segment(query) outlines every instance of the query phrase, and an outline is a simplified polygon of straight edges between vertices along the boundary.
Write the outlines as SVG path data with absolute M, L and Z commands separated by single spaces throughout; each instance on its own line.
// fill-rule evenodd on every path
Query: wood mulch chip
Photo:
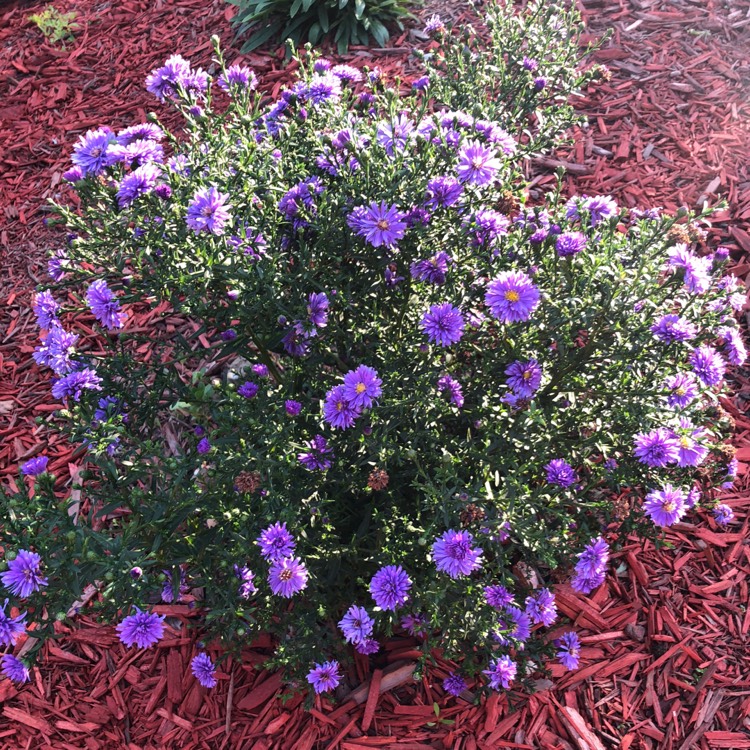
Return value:
M 335 702 L 323 697 L 306 713 L 298 696 L 283 702 L 281 677 L 259 668 L 270 654 L 270 640 L 261 636 L 246 648 L 241 661 L 223 660 L 216 689 L 200 688 L 188 668 L 200 634 L 187 626 L 194 615 L 184 605 L 161 606 L 171 625 L 157 649 L 128 652 L 112 630 L 83 614 L 58 628 L 60 639 L 46 645 L 30 684 L 19 690 L 7 680 L 0 681 L 0 749 L 105 749 L 367 750 L 372 748 L 468 750 L 507 748 L 551 750 L 678 750 L 750 747 L 750 612 L 748 591 L 750 503 L 750 377 L 746 368 L 733 372 L 736 395 L 722 404 L 735 419 L 740 478 L 723 500 L 735 509 L 736 521 L 725 531 L 707 517 L 675 526 L 666 534 L 672 550 L 631 538 L 615 556 L 607 582 L 588 599 L 563 586 L 556 587 L 559 609 L 577 628 L 584 644 L 580 669 L 569 672 L 554 664 L 551 682 L 539 681 L 536 694 L 495 694 L 473 705 L 475 684 L 459 699 L 444 695 L 442 680 L 455 666 L 438 655 L 419 683 L 413 680 L 415 639 L 393 638 L 373 661 L 357 657 Z M 233 50 L 228 20 L 234 9 L 219 0 L 123 0 L 119 2 L 55 1 L 59 11 L 76 10 L 81 29 L 65 53 L 47 46 L 26 18 L 43 4 L 14 1 L 0 9 L 0 265 L 0 478 L 13 486 L 18 462 L 45 450 L 64 490 L 81 461 L 68 445 L 36 425 L 54 412 L 47 375 L 30 358 L 37 336 L 30 306 L 34 286 L 43 280 L 47 251 L 61 243 L 60 235 L 44 226 L 46 200 L 59 195 L 73 144 L 86 129 L 106 124 L 119 128 L 141 121 L 154 103 L 142 86 L 145 75 L 175 51 L 207 68 L 211 55 L 209 35 L 219 32 L 226 50 Z M 735 273 L 747 283 L 750 276 L 750 2 L 746 0 L 616 0 L 586 0 L 584 11 L 591 39 L 612 27 L 614 36 L 596 56 L 613 74 L 576 100 L 591 125 L 575 131 L 572 145 L 528 166 L 535 190 L 554 182 L 550 170 L 564 165 L 567 191 L 611 194 L 626 206 L 678 208 L 726 199 L 729 207 L 711 221 L 709 241 L 730 246 Z M 346 60 L 378 65 L 388 73 L 413 73 L 407 56 L 418 32 L 410 30 L 397 37 L 387 51 L 352 50 Z M 244 56 L 273 95 L 287 79 L 281 49 Z M 442 3 L 455 20 L 462 12 Z

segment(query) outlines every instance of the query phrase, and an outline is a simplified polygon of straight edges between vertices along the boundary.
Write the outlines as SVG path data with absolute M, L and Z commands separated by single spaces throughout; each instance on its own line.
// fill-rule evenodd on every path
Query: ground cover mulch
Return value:
M 284 702 L 281 677 L 258 668 L 270 655 L 271 643 L 261 637 L 246 648 L 240 661 L 223 661 L 218 686 L 210 692 L 199 687 L 189 670 L 197 635 L 188 625 L 196 614 L 183 604 L 156 608 L 169 616 L 168 634 L 155 650 L 127 652 L 113 631 L 85 614 L 59 627 L 60 640 L 46 645 L 30 684 L 19 690 L 7 680 L 0 681 L 0 748 L 36 748 L 254 748 L 270 750 L 397 748 L 401 750 L 526 748 L 565 749 L 750 748 L 750 609 L 748 605 L 750 498 L 750 376 L 743 369 L 734 373 L 736 395 L 722 404 L 736 422 L 735 440 L 742 475 L 725 498 L 738 518 L 727 531 L 707 519 L 677 525 L 666 534 L 674 549 L 655 549 L 653 544 L 630 539 L 615 557 L 607 583 L 587 599 L 562 585 L 556 588 L 559 610 L 575 624 L 584 644 L 581 668 L 570 673 L 553 666 L 551 681 L 539 681 L 534 696 L 514 691 L 473 704 L 475 684 L 461 698 L 446 697 L 439 683 L 454 666 L 437 655 L 419 682 L 412 678 L 419 643 L 407 637 L 391 639 L 373 661 L 357 657 L 335 701 L 319 698 L 308 713 L 298 696 Z M 46 250 L 61 244 L 60 234 L 44 226 L 45 201 L 57 194 L 73 143 L 84 130 L 106 124 L 119 128 L 141 121 L 154 102 L 142 87 L 145 74 L 175 51 L 206 67 L 212 57 L 208 37 L 217 32 L 231 49 L 230 8 L 218 0 L 92 2 L 57 0 L 59 11 L 77 10 L 82 29 L 64 54 L 44 45 L 36 29 L 23 19 L 42 4 L 12 2 L 0 11 L 0 257 L 0 479 L 13 484 L 17 463 L 44 449 L 63 489 L 82 458 L 34 423 L 54 412 L 46 374 L 39 371 L 30 356 L 37 339 L 30 303 L 35 284 L 44 278 Z M 553 181 L 550 169 L 564 165 L 568 191 L 613 194 L 623 205 L 662 205 L 669 211 L 726 196 L 729 206 L 708 228 L 710 240 L 730 246 L 736 274 L 748 282 L 750 266 L 750 171 L 747 146 L 750 117 L 750 5 L 747 0 L 659 2 L 588 0 L 584 9 L 591 37 L 613 27 L 615 36 L 595 58 L 610 67 L 612 78 L 585 92 L 578 105 L 590 118 L 590 128 L 576 130 L 572 146 L 528 167 L 533 189 L 540 190 Z M 353 50 L 351 58 L 406 73 L 414 34 L 406 32 L 385 51 Z M 246 56 L 272 94 L 284 83 L 283 50 L 271 50 Z M 449 5 L 441 10 L 456 17 L 461 12 Z

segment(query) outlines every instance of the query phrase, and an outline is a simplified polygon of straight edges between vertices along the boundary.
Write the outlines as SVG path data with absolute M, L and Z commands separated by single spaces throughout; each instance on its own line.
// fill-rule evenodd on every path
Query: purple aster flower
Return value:
M 79 401 L 84 390 L 101 390 L 101 379 L 92 368 L 85 368 L 83 369 L 74 371 L 55 381 L 52 387 L 51 392 L 54 398 L 59 399 L 63 399 L 72 397 L 75 401 Z
M 734 518 L 734 512 L 727 504 L 719 504 L 713 508 L 712 512 L 716 522 L 721 525 L 725 525 L 731 522 Z
M 609 558 L 609 546 L 602 537 L 597 537 L 588 544 L 578 556 L 578 561 L 575 566 L 576 574 L 571 583 L 574 589 L 584 594 L 588 594 L 604 582 Z
M 25 612 L 14 618 L 7 615 L 5 611 L 8 604 L 8 599 L 6 599 L 4 605 L 0 606 L 0 645 L 7 646 L 14 646 L 19 637 L 25 632 L 25 626 L 24 621 L 27 615 Z
M 541 91 L 546 87 L 547 83 L 547 79 L 543 76 L 538 77 L 534 78 L 533 83 L 534 89 L 537 91 Z
M 356 406 L 348 399 L 346 394 L 347 390 L 345 385 L 338 385 L 327 392 L 323 407 L 323 416 L 325 420 L 335 428 L 342 429 L 347 429 L 353 426 L 356 420 L 361 415 L 361 409 Z
M 228 68 L 218 77 L 218 86 L 226 92 L 231 93 L 236 91 L 253 90 L 257 87 L 258 79 L 254 72 L 249 68 L 240 64 L 234 64 Z
M 11 654 L 6 653 L 0 659 L 0 667 L 3 675 L 14 682 L 23 683 L 30 681 L 30 675 L 28 669 L 23 662 Z
M 698 396 L 698 391 L 697 382 L 692 373 L 679 373 L 666 381 L 665 386 L 670 392 L 667 397 L 667 401 L 670 407 L 684 409 Z
M 571 585 L 574 590 L 587 594 L 593 591 L 603 584 L 606 579 L 606 571 L 602 571 L 594 573 L 588 574 L 582 572 L 576 572 L 571 581 Z
M 343 633 L 345 639 L 347 643 L 357 644 L 367 640 L 372 633 L 375 621 L 370 617 L 365 608 L 353 604 L 338 624 Z
M 430 84 L 430 77 L 426 75 L 419 78 L 412 82 L 412 88 L 417 91 L 426 91 Z
M 329 72 L 337 77 L 342 81 L 351 82 L 358 82 L 362 80 L 362 74 L 360 70 L 353 66 L 345 64 L 340 64 L 333 66 Z
M 677 463 L 679 467 L 698 466 L 703 462 L 708 454 L 708 449 L 697 441 L 705 437 L 705 432 L 699 428 L 695 428 L 693 424 L 687 419 L 682 419 L 680 422 L 681 431 L 674 435 L 678 441 L 679 447 L 679 457 Z
M 540 386 L 542 375 L 542 369 L 536 359 L 531 359 L 525 362 L 518 360 L 512 363 L 506 368 L 505 373 L 507 377 L 506 383 L 518 397 L 525 399 L 530 399 Z
M 147 90 L 161 100 L 174 97 L 178 86 L 185 86 L 191 74 L 190 63 L 179 55 L 173 55 L 168 58 L 163 66 L 152 71 L 145 81 Z
M 225 223 L 232 221 L 229 211 L 232 207 L 228 202 L 228 195 L 220 192 L 214 187 L 198 189 L 188 207 L 187 214 L 187 224 L 196 234 L 204 230 L 216 235 L 224 234 Z
M 234 572 L 236 576 L 241 582 L 238 588 L 238 594 L 241 598 L 246 600 L 250 598 L 251 595 L 257 593 L 257 588 L 254 583 L 255 574 L 248 567 L 244 566 L 241 567 L 235 564 L 234 567 Z
M 327 442 L 322 435 L 317 435 L 310 441 L 305 443 L 305 447 L 309 450 L 305 453 L 300 453 L 297 457 L 299 461 L 307 470 L 312 471 L 318 470 L 325 471 L 332 466 L 329 456 L 333 451 L 328 447 Z
M 208 438 L 202 438 L 197 445 L 197 451 L 199 455 L 204 455 L 211 451 L 211 447 L 212 447 Z
M 115 396 L 108 396 L 103 398 L 99 399 L 97 406 L 94 413 L 94 420 L 98 422 L 105 421 L 112 417 L 121 416 L 123 424 L 129 421 L 128 416 L 125 412 L 127 405 Z
M 555 245 L 556 251 L 560 257 L 568 257 L 580 253 L 585 249 L 587 241 L 585 235 L 580 232 L 566 232 L 558 235 Z
M 459 153 L 459 163 L 457 167 L 457 174 L 460 182 L 469 182 L 481 186 L 488 184 L 494 179 L 496 172 L 501 168 L 501 163 L 494 148 L 488 147 L 474 140 L 464 144 Z
M 261 533 L 256 542 L 260 547 L 262 556 L 266 559 L 272 562 L 291 557 L 295 550 L 296 544 L 294 538 L 288 530 L 286 524 L 278 522 L 269 526 Z
M 463 316 L 459 309 L 448 303 L 434 305 L 423 315 L 420 325 L 431 342 L 443 346 L 448 346 L 459 341 L 462 337 L 465 324 Z
M 713 347 L 704 345 L 699 347 L 693 351 L 690 357 L 690 363 L 697 377 L 707 386 L 714 386 L 718 385 L 722 382 L 726 369 L 726 365 L 722 357 Z
M 464 219 L 463 225 L 468 232 L 471 244 L 475 247 L 491 247 L 495 246 L 500 237 L 507 234 L 510 224 L 508 217 L 501 213 L 492 209 L 480 209 Z
M 76 183 L 84 178 L 84 172 L 79 166 L 75 166 L 63 172 L 62 177 L 65 181 L 72 183 Z
M 136 613 L 125 618 L 116 628 L 122 643 L 129 647 L 136 645 L 140 648 L 148 648 L 155 645 L 163 636 L 165 615 L 160 616 L 153 613 L 142 611 L 135 606 Z
M 301 93 L 301 100 L 310 102 L 315 106 L 323 104 L 327 102 L 335 102 L 339 100 L 341 96 L 341 83 L 339 78 L 329 73 L 325 73 L 322 75 L 316 75 L 311 78 L 310 82 L 307 86 Z
M 415 614 L 411 613 L 403 617 L 401 621 L 401 627 L 415 637 L 424 637 L 427 632 L 427 624 L 425 618 L 422 614 Z
M 246 381 L 237 389 L 237 393 L 241 396 L 247 399 L 251 399 L 255 397 L 259 390 L 259 386 L 255 383 L 251 381 Z
M 443 688 L 445 692 L 457 698 L 463 691 L 467 689 L 467 683 L 458 673 L 452 672 L 443 682 Z
M 60 308 L 59 304 L 55 301 L 50 291 L 46 290 L 36 295 L 33 305 L 33 310 L 37 318 L 37 322 L 40 328 L 47 330 L 51 329 L 54 324 L 58 324 L 57 315 Z
M 355 409 L 359 410 L 373 407 L 375 399 L 382 395 L 381 381 L 376 370 L 365 365 L 361 365 L 344 376 L 343 387 L 343 395 Z
M 380 569 L 372 578 L 369 589 L 376 604 L 380 609 L 388 611 L 395 611 L 397 607 L 402 606 L 409 600 L 408 592 L 412 585 L 412 581 L 401 566 L 389 565 Z
M 126 128 L 120 131 L 117 135 L 116 140 L 119 145 L 127 146 L 134 142 L 139 140 L 154 141 L 161 141 L 164 137 L 164 132 L 159 126 L 154 123 L 141 123 Z
M 384 201 L 379 204 L 374 201 L 366 208 L 356 214 L 356 227 L 357 234 L 364 237 L 372 246 L 377 247 L 383 246 L 392 247 L 404 236 L 406 228 L 405 214 L 398 210 L 396 205 L 388 205 Z
M 499 125 L 493 121 L 479 119 L 474 124 L 475 131 L 484 137 L 491 143 L 500 147 L 504 154 L 511 155 L 515 153 L 517 149 L 517 145 L 512 136 Z
M 332 62 L 324 58 L 320 58 L 314 62 L 314 72 L 320 74 L 328 72 L 332 66 Z
M 46 472 L 49 459 L 47 456 L 37 456 L 22 464 L 20 468 L 21 473 L 27 476 L 37 476 Z
M 408 228 L 419 226 L 426 226 L 431 221 L 431 215 L 428 210 L 418 206 L 410 208 L 405 217 L 405 221 Z
M 154 193 L 161 199 L 167 200 L 171 197 L 172 193 L 171 187 L 166 184 L 158 184 L 154 189 Z
M 282 343 L 286 352 L 292 356 L 297 357 L 303 357 L 309 352 L 310 346 L 310 338 L 316 334 L 314 330 L 310 332 L 303 330 L 301 321 L 295 321 L 295 325 L 288 330 L 282 339 Z
M 322 328 L 327 326 L 329 301 L 325 293 L 311 293 L 308 298 L 308 303 L 307 308 L 308 318 L 312 325 Z
M 578 481 L 577 474 L 569 463 L 562 459 L 554 459 L 545 466 L 546 476 L 547 482 L 566 488 L 570 487 Z
M 116 143 L 110 146 L 107 152 L 107 167 L 120 163 L 126 164 L 132 167 L 151 165 L 152 169 L 141 174 L 138 180 L 134 180 L 130 182 L 125 182 L 126 187 L 123 191 L 123 199 L 120 203 L 121 207 L 130 204 L 134 198 L 154 187 L 153 182 L 161 175 L 161 171 L 157 165 L 164 161 L 164 151 L 162 145 L 154 141 L 142 140 L 136 140 L 125 147 Z M 140 183 L 144 183 L 147 187 L 140 190 L 138 188 Z
M 155 188 L 162 173 L 160 165 L 152 163 L 146 163 L 131 172 L 122 178 L 118 188 L 117 197 L 120 208 L 124 208 L 132 204 L 138 197 L 146 194 Z
M 101 128 L 89 131 L 80 137 L 73 151 L 72 158 L 73 163 L 81 169 L 84 176 L 99 174 L 107 165 L 107 152 L 110 145 L 114 140 L 114 133 L 108 128 Z
M 268 368 L 265 364 L 259 363 L 253 365 L 251 369 L 256 376 L 260 378 L 266 378 L 269 376 L 269 372 Z
M 428 182 L 425 196 L 425 204 L 428 208 L 435 209 L 439 207 L 446 208 L 454 205 L 460 200 L 463 190 L 462 184 L 450 176 L 440 176 L 433 179 Z
M 86 298 L 87 303 L 97 320 L 107 329 L 122 328 L 127 317 L 125 313 L 121 312 L 119 302 L 104 280 L 97 280 L 92 282 L 87 291 Z
M 658 321 L 651 326 L 651 330 L 654 334 L 656 338 L 668 344 L 687 341 L 693 338 L 697 335 L 697 329 L 693 324 L 677 315 L 669 314 L 664 316 Z
M 448 530 L 441 536 L 436 539 L 432 547 L 432 554 L 437 570 L 445 572 L 452 578 L 469 575 L 482 567 L 482 548 L 472 548 L 473 536 L 469 531 Z
M 492 585 L 484 588 L 485 599 L 490 606 L 501 611 L 503 609 L 513 601 L 513 594 L 509 592 L 507 588 L 501 585 Z
M 510 645 L 509 638 L 524 644 L 530 637 L 532 625 L 530 616 L 525 612 L 514 605 L 507 605 L 502 615 L 498 621 L 499 629 L 508 631 L 507 638 L 501 635 L 495 634 L 495 639 L 502 645 Z
M 503 323 L 514 323 L 528 320 L 539 302 L 540 298 L 540 293 L 525 273 L 518 271 L 510 271 L 502 273 L 495 279 L 488 284 L 485 301 L 491 311 L 492 315 Z
M 309 574 L 305 566 L 298 557 L 294 558 L 290 557 L 272 560 L 268 576 L 268 581 L 272 592 L 287 599 L 307 587 Z
M 557 657 L 565 668 L 569 670 L 577 669 L 579 665 L 580 653 L 580 641 L 577 634 L 573 631 L 569 631 L 556 640 L 555 644 L 558 648 Z
M 450 376 L 449 375 L 445 375 L 440 377 L 437 384 L 438 391 L 448 391 L 452 403 L 459 409 L 463 407 L 464 403 L 464 398 L 461 384 Z
M 489 669 L 483 670 L 483 674 L 487 675 L 489 679 L 491 689 L 498 690 L 501 688 L 508 689 L 516 676 L 517 666 L 509 656 L 505 655 L 495 659 L 490 662 Z
M 284 407 L 287 414 L 292 417 L 296 417 L 300 414 L 302 407 L 302 403 L 292 399 L 290 399 L 285 401 Z
M 639 461 L 653 468 L 661 468 L 678 461 L 679 455 L 679 442 L 671 431 L 663 428 L 659 428 L 647 433 L 638 433 L 635 437 L 635 448 L 634 452 Z
M 191 662 L 191 671 L 203 688 L 212 688 L 217 685 L 217 681 L 215 677 L 216 667 L 210 658 L 207 653 L 203 652 L 195 656 Z
M 601 196 L 587 197 L 583 202 L 583 207 L 589 212 L 590 216 L 591 226 L 595 227 L 601 222 L 619 214 L 619 209 L 614 199 L 610 196 Z
M 743 341 L 739 330 L 728 326 L 724 326 L 717 329 L 717 335 L 721 338 L 725 345 L 727 350 L 727 357 L 730 363 L 736 366 L 742 365 L 745 361 L 747 357 L 747 351 Z
M 688 492 L 685 499 L 685 506 L 687 510 L 693 509 L 697 505 L 701 498 L 701 493 L 699 488 L 693 486 Z
M 237 338 L 237 333 L 234 327 L 220 333 L 220 338 L 224 341 L 229 341 L 233 340 Z
M 525 70 L 532 72 L 538 69 L 538 62 L 532 58 L 527 56 L 523 57 L 522 65 Z
M 402 113 L 390 121 L 382 122 L 377 126 L 376 140 L 385 150 L 389 157 L 393 157 L 396 152 L 401 152 L 405 150 L 407 143 L 415 128 L 414 122 Z
M 67 254 L 66 250 L 60 248 L 53 251 L 52 256 L 48 261 L 48 274 L 52 280 L 59 282 L 64 278 L 65 273 L 69 266 L 70 260 Z
M 370 655 L 378 652 L 380 648 L 380 643 L 375 639 L 367 638 L 355 644 L 355 649 L 360 653 L 364 655 Z
M 338 686 L 341 680 L 341 675 L 339 671 L 339 663 L 334 660 L 322 663 L 316 663 L 314 667 L 307 676 L 308 682 L 312 685 L 315 692 L 317 694 L 333 690 Z
M 445 26 L 439 15 L 433 14 L 427 22 L 424 29 L 424 33 L 429 36 L 434 36 L 440 33 L 445 33 Z
M 410 270 L 412 278 L 437 285 L 441 285 L 445 282 L 448 265 L 452 262 L 452 257 L 444 251 L 440 251 L 428 259 L 420 260 L 412 263 Z
M 526 599 L 526 612 L 535 624 L 542 624 L 548 628 L 557 618 L 557 611 L 555 603 L 555 598 L 551 591 L 545 588 L 540 590 Z
M 171 571 L 165 569 L 162 571 L 165 576 L 165 580 L 162 586 L 162 590 L 161 597 L 163 602 L 168 603 L 172 603 L 175 599 L 175 595 L 173 583 L 173 577 Z M 186 574 L 184 570 L 180 568 L 179 575 L 179 581 L 177 595 L 177 602 L 183 601 L 184 597 L 188 592 L 189 588 L 186 581 Z
M 654 490 L 648 494 L 642 508 L 656 525 L 664 527 L 671 526 L 679 521 L 684 515 L 687 509 L 685 503 L 686 497 L 683 491 L 674 487 L 670 484 L 665 484 L 661 490 Z

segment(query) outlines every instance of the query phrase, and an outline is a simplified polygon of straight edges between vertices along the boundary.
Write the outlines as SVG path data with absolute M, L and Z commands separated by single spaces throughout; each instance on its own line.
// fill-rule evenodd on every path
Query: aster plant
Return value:
M 732 508 L 718 504 L 717 486 L 730 486 L 736 473 L 719 404 L 728 364 L 741 367 L 746 351 L 732 312 L 745 303 L 738 281 L 725 273 L 727 253 L 705 247 L 695 217 L 619 207 L 610 196 L 562 197 L 558 189 L 529 206 L 519 161 L 572 122 L 563 102 L 589 75 L 579 70 L 571 12 L 548 2 L 508 21 L 504 6 L 489 6 L 490 57 L 502 61 L 502 75 L 472 63 L 471 29 L 452 37 L 434 21 L 429 32 L 437 37 L 424 81 L 403 95 L 377 72 L 332 65 L 310 51 L 300 56 L 299 79 L 269 102 L 257 92 L 255 76 L 239 62 L 229 67 L 216 47 L 217 80 L 175 54 L 146 81 L 158 107 L 177 106 L 186 120 L 180 137 L 167 132 L 156 119 L 118 132 L 103 127 L 80 138 L 67 178 L 80 196 L 79 207 L 56 207 L 71 233 L 50 261 L 51 283 L 40 289 L 33 305 L 42 330 L 34 361 L 49 371 L 65 434 L 87 450 L 74 494 L 61 503 L 43 455 L 22 463 L 20 480 L 35 489 L 7 498 L 0 540 L 4 553 L 4 642 L 8 648 L 32 620 L 40 643 L 87 583 L 99 582 L 98 607 L 116 619 L 121 640 L 129 648 L 151 648 L 168 627 L 152 605 L 164 601 L 191 601 L 205 628 L 232 648 L 262 630 L 276 635 L 275 664 L 316 693 L 336 689 L 353 648 L 377 661 L 383 637 L 402 629 L 420 639 L 425 656 L 438 644 L 452 656 L 471 654 L 443 688 L 456 696 L 471 674 L 500 691 L 530 677 L 556 649 L 546 635 L 560 623 L 552 581 L 564 579 L 584 596 L 604 584 L 615 529 L 657 537 L 687 515 L 715 507 L 712 523 L 732 527 Z M 575 669 L 580 647 L 573 633 L 559 638 L 557 656 Z M 213 661 L 203 652 L 192 661 L 195 675 L 208 688 L 215 682 Z M 634 512 L 625 515 L 613 498 L 628 495 Z M 540 583 L 531 586 L 521 564 L 535 568 Z M 129 179 L 147 164 L 154 179 Z M 469 56 L 449 74 L 443 62 Z M 25 667 L 9 662 L 5 672 L 22 675 Z

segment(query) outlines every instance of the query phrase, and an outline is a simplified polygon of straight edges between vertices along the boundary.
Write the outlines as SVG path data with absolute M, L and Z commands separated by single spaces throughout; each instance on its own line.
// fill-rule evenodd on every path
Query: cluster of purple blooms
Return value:
M 299 557 L 295 557 L 296 543 L 294 538 L 288 530 L 285 523 L 277 522 L 264 530 L 256 541 L 260 548 L 261 554 L 269 563 L 268 582 L 273 593 L 284 598 L 290 598 L 307 587 L 309 573 Z
M 341 430 L 351 428 L 365 410 L 373 407 L 377 398 L 382 395 L 382 382 L 376 370 L 365 365 L 360 366 L 346 374 L 343 379 L 343 384 L 334 387 L 327 392 L 323 407 L 323 418 L 333 427 Z

